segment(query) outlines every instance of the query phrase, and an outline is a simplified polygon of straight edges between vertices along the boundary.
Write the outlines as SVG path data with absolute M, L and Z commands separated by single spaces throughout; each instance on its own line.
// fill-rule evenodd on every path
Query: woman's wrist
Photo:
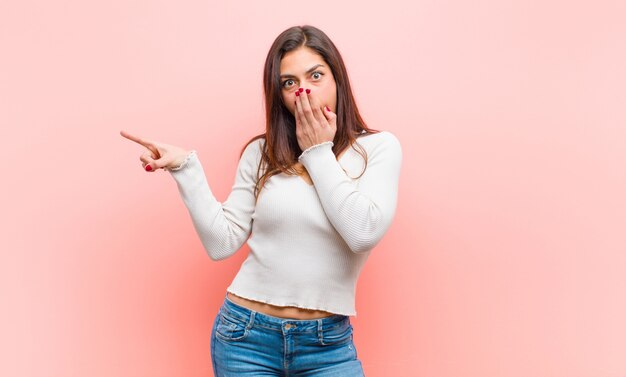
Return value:
M 326 141 L 321 143 L 313 145 L 305 149 L 298 158 L 298 161 L 300 161 L 302 157 L 307 155 L 306 154 L 310 153 L 312 150 L 320 147 L 326 145 L 330 145 L 331 147 L 335 145 L 334 144 L 332 141 Z
M 172 168 L 168 168 L 168 170 L 173 171 L 181 170 L 181 169 L 185 167 L 193 155 L 194 154 L 198 152 L 195 150 L 189 150 L 184 154 L 184 158 L 180 159 L 179 160 Z

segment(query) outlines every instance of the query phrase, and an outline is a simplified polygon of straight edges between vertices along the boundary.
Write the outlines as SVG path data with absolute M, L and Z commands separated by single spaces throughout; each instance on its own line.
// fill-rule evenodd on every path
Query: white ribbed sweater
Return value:
M 364 164 L 363 157 L 351 147 L 337 160 L 332 151 L 333 142 L 321 143 L 305 150 L 298 159 L 310 175 L 313 185 L 308 184 L 302 177 L 277 174 L 267 180 L 255 205 L 254 188 L 263 139 L 256 140 L 247 146 L 239 162 L 232 191 L 223 203 L 216 200 L 208 184 L 196 150 L 192 150 L 185 160 L 178 168 L 169 170 L 174 179 L 204 248 L 212 260 L 219 261 L 232 255 L 247 242 L 251 250 L 227 290 L 239 296 L 279 306 L 294 306 L 356 316 L 355 295 L 358 276 L 370 252 L 381 239 L 389 227 L 395 214 L 402 152 L 398 139 L 387 130 L 378 133 L 361 135 L 356 140 L 367 151 L 368 159 L 367 167 L 361 178 L 353 179 L 361 174 Z

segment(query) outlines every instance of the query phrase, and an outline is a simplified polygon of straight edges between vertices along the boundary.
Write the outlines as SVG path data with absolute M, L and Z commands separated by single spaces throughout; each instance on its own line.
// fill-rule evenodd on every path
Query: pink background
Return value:
M 354 1 L 207 2 L 203 1 L 19 1 L 0 2 L 0 118 L 3 158 L 0 281 L 0 376 L 211 376 L 209 339 L 212 322 L 229 284 L 247 254 L 247 246 L 226 261 L 212 262 L 203 250 L 173 179 L 165 172 L 145 173 L 138 158 L 144 149 L 119 135 L 120 130 L 198 151 L 208 179 L 219 201 L 231 191 L 239 151 L 248 138 L 263 130 L 262 63 L 275 36 L 292 25 L 313 24 L 328 33 L 343 54 L 362 114 L 371 127 L 392 131 L 403 144 L 404 157 L 397 218 L 381 244 L 372 252 L 358 283 L 354 339 L 367 376 L 626 377 L 626 29 L 625 1 L 384 1 L 385 6 Z

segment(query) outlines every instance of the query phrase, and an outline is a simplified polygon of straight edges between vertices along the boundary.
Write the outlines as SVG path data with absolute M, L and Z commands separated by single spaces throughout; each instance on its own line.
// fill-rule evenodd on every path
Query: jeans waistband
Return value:
M 249 325 L 256 324 L 281 331 L 286 324 L 290 324 L 294 331 L 318 331 L 323 329 L 337 326 L 338 322 L 349 321 L 349 317 L 345 315 L 337 314 L 322 318 L 306 320 L 276 317 L 249 309 L 234 302 L 229 299 L 226 293 L 224 302 L 220 310 L 226 314 L 240 319 L 246 321 Z

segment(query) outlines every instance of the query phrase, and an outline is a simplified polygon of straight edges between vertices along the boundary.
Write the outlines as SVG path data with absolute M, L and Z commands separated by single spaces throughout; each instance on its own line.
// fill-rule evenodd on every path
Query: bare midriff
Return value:
M 288 318 L 307 320 L 322 318 L 334 315 L 334 313 L 320 310 L 308 309 L 291 306 L 278 306 L 241 297 L 227 291 L 227 298 L 239 305 L 258 312 L 272 316 L 289 319 Z

